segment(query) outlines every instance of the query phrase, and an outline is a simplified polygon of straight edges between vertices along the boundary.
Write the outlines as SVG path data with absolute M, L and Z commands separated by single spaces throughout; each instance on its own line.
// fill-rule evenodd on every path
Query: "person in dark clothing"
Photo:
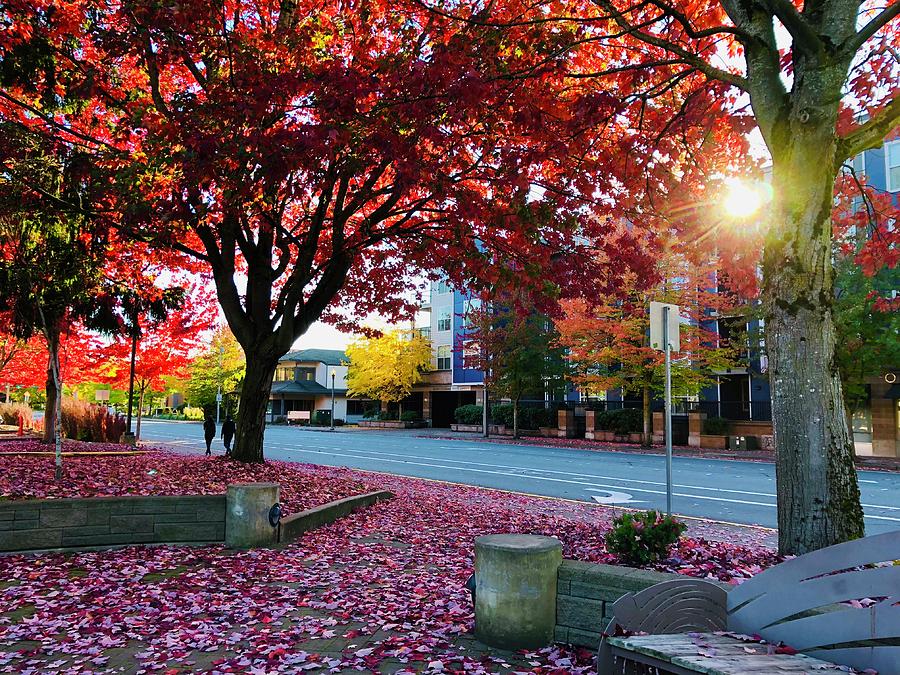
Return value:
M 230 415 L 227 415 L 222 427 L 221 435 L 226 449 L 226 454 L 230 454 L 231 450 L 231 444 L 235 434 L 236 426 Z
M 203 426 L 206 445 L 206 454 L 207 456 L 211 455 L 211 444 L 215 437 L 216 427 L 216 423 L 211 417 L 207 416 L 204 422 Z

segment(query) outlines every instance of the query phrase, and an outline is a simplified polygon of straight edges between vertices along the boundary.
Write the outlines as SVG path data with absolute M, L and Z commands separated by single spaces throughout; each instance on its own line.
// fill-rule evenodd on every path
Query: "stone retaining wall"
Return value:
M 555 635 L 555 642 L 597 649 L 602 634 L 611 618 L 613 603 L 625 593 L 639 591 L 660 582 L 681 578 L 680 575 L 569 560 L 564 560 L 558 570 L 557 584 L 557 613 Z
M 225 537 L 225 495 L 220 495 L 198 496 L 105 497 L 100 498 L 0 501 L 0 551 L 5 552 L 129 544 L 222 542 Z

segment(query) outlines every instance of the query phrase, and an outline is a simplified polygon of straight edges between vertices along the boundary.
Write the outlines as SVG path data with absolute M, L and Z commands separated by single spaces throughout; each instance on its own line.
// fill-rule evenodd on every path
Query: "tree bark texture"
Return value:
M 831 120 L 820 125 L 822 110 L 797 115 L 791 135 L 773 158 L 776 191 L 763 265 L 763 297 L 776 455 L 779 548 L 782 553 L 799 554 L 865 535 L 856 471 L 853 464 L 854 448 L 844 404 L 840 376 L 835 359 L 835 330 L 832 314 L 834 295 L 831 231 L 832 192 L 837 170 L 835 161 L 836 147 Z
M 242 387 L 238 415 L 238 423 L 232 457 L 240 462 L 259 463 L 264 461 L 263 445 L 267 411 L 273 379 L 278 362 L 278 357 L 264 357 L 248 349 L 246 363 L 246 371 Z

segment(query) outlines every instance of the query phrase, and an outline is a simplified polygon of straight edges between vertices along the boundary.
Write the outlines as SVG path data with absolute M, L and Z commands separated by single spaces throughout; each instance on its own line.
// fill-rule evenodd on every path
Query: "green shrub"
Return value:
M 624 408 L 623 409 L 611 410 L 597 413 L 595 417 L 595 423 L 597 428 L 603 430 L 611 431 L 617 434 L 623 435 L 631 433 L 641 433 L 643 430 L 643 414 L 640 409 Z
M 400 421 L 407 422 L 412 422 L 419 421 L 421 418 L 420 414 L 416 411 L 405 411 L 400 414 Z
M 513 404 L 496 404 L 491 407 L 491 419 L 494 424 L 503 425 L 511 427 L 513 424 Z
M 324 410 L 316 410 L 312 415 L 310 424 L 314 426 L 330 426 L 330 411 Z
M 480 425 L 483 421 L 483 407 L 479 405 L 470 404 L 461 406 L 455 409 L 454 414 L 454 418 L 458 424 L 471 425 Z
M 720 417 L 711 417 L 703 421 L 703 433 L 707 435 L 727 435 L 730 427 L 730 423 L 727 419 Z
M 380 412 L 380 405 L 376 403 L 364 409 L 363 418 L 366 419 L 378 419 Z
M 19 422 L 19 415 L 23 415 L 25 428 L 30 428 L 32 423 L 32 409 L 27 405 L 23 403 L 2 403 L 0 406 L 0 422 L 9 425 L 18 426 Z
M 551 409 L 532 407 L 524 407 L 519 410 L 519 427 L 523 429 L 538 429 L 541 427 L 555 426 L 556 412 Z
M 334 421 L 334 425 L 337 426 L 342 426 L 345 424 L 345 420 L 340 418 L 336 418 Z
M 687 526 L 671 517 L 656 511 L 645 511 L 647 512 L 626 513 L 614 519 L 612 527 L 606 534 L 606 544 L 609 551 L 615 554 L 628 565 L 643 566 L 665 559 Z

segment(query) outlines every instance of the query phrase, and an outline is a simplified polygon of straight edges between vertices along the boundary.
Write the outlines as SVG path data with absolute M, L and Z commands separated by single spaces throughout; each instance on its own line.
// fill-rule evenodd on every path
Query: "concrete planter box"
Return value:
M 712 449 L 727 449 L 727 437 L 718 435 L 708 435 L 700 434 L 700 447 Z
M 427 423 L 423 421 L 408 422 L 402 421 L 361 421 L 357 424 L 362 427 L 375 428 L 402 429 L 423 428 L 427 427 Z
M 639 444 L 642 443 L 643 437 L 642 433 L 630 433 L 627 438 L 629 443 Z
M 550 427 L 540 427 L 539 430 L 541 436 L 546 438 L 551 437 L 556 437 L 557 429 Z
M 453 431 L 460 432 L 477 433 L 483 431 L 482 425 L 460 424 L 452 424 L 450 428 Z

